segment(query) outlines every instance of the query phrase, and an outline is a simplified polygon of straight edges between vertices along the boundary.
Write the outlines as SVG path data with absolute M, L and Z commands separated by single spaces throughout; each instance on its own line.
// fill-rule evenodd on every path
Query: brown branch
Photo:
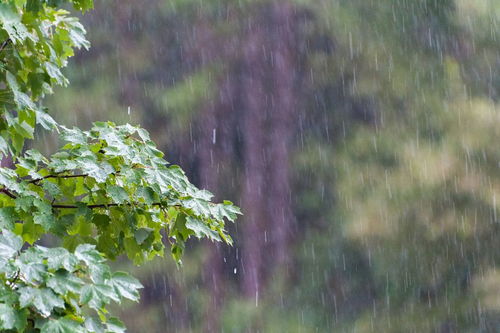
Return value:
M 0 46 L 0 52 L 2 52 L 7 45 L 11 42 L 11 39 L 9 38 L 3 42 Z
M 104 208 L 122 206 L 129 206 L 138 204 L 136 203 L 126 203 L 122 204 L 116 203 L 110 203 L 106 204 L 97 204 L 87 205 L 87 208 L 93 209 L 96 208 Z M 79 208 L 79 206 L 68 204 L 69 205 L 63 204 L 56 204 L 52 203 L 51 206 L 56 209 L 75 209 Z M 0 193 L 2 193 L 8 196 L 13 199 L 15 199 L 18 197 L 6 188 L 2 188 L 1 190 L 0 188 Z M 162 206 L 162 203 L 158 202 L 150 204 L 153 206 Z M 181 207 L 178 205 L 173 205 L 176 207 Z M 77 176 L 84 176 L 82 175 L 74 175 Z
M 86 177 L 89 175 L 87 174 L 81 174 L 77 175 L 48 175 L 41 178 L 35 179 L 28 182 L 34 184 L 35 184 L 43 180 L 51 178 L 73 178 L 82 177 Z
M 31 183 L 37 185 L 37 183 L 43 180 L 51 178 L 70 178 L 87 177 L 90 175 L 86 174 L 68 175 L 50 174 L 52 175 L 48 175 L 41 178 L 31 180 L 27 183 Z M 115 176 L 118 174 L 120 174 L 120 171 L 117 171 L 110 174 Z
M 118 206 L 121 204 L 114 203 L 110 203 L 108 204 L 101 204 L 87 205 L 87 208 L 93 209 L 94 208 L 102 208 Z M 52 204 L 53 209 L 54 208 L 61 209 L 75 209 L 80 207 L 75 205 L 56 204 Z
M 123 204 L 113 203 L 109 203 L 107 204 L 99 204 L 87 205 L 87 208 L 93 209 L 96 208 L 105 208 L 110 207 L 125 206 L 129 206 L 137 204 L 138 203 L 127 203 Z M 61 209 L 75 209 L 80 207 L 75 205 L 56 204 L 52 204 L 53 209 L 54 208 Z M 157 202 L 159 203 L 153 203 L 150 205 L 155 206 L 162 206 L 162 203 Z M 175 205 L 173 206 L 177 206 L 179 205 Z
M 0 188 L 0 192 L 5 194 L 10 197 L 10 198 L 15 199 L 18 197 L 7 189 L 6 188 L 2 188 L 1 190 Z

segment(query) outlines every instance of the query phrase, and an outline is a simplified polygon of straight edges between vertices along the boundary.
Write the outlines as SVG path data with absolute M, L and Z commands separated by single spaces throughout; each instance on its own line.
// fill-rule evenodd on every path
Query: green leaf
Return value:
M 47 320 L 40 329 L 40 333 L 81 333 L 85 332 L 78 322 L 75 321 L 68 318 L 61 318 L 55 319 Z
M 91 333 L 104 333 L 105 331 L 103 326 L 101 323 L 90 317 L 86 319 L 84 325 L 87 331 Z
M 198 219 L 191 217 L 187 217 L 186 222 L 186 227 L 191 230 L 195 233 L 196 237 L 201 238 L 207 237 L 207 238 L 220 241 L 220 239 L 219 234 L 215 231 L 211 229 L 202 221 Z
M 63 268 L 69 272 L 73 272 L 78 264 L 79 261 L 77 257 L 64 248 L 52 248 L 46 250 L 45 254 L 47 258 L 47 264 L 49 269 L 53 270 L 57 270 Z
M 47 202 L 43 200 L 38 199 L 34 199 L 36 200 L 33 200 L 33 205 L 37 208 L 39 213 L 48 215 L 52 215 L 53 213 L 52 206 Z
M 33 204 L 33 200 L 34 200 L 33 196 L 18 196 L 15 200 L 16 209 L 19 211 L 29 212 L 31 209 Z
M 178 241 L 186 241 L 193 232 L 192 230 L 187 228 L 186 225 L 187 217 L 184 213 L 179 213 L 176 217 L 175 222 L 172 227 L 170 234 L 170 236 L 175 238 Z
M 67 233 L 70 235 L 77 235 L 85 237 L 86 236 L 91 236 L 92 232 L 92 226 L 84 217 L 78 216 L 80 217 L 77 217 L 75 221 L 76 221 L 71 227 L 67 229 Z
M 23 287 L 19 289 L 20 296 L 19 300 L 21 308 L 24 308 L 30 306 L 34 306 L 36 309 L 42 316 L 47 317 L 51 314 L 54 308 L 64 308 L 64 301 L 60 298 L 50 289 L 44 288 Z
M 159 201 L 158 195 L 155 192 L 151 187 L 142 187 L 142 186 L 137 189 L 136 194 L 137 198 L 142 198 L 146 204 L 151 204 L 155 202 Z
M 3 329 L 13 329 L 15 326 L 15 322 L 17 317 L 17 313 L 18 312 L 13 309 L 12 305 L 0 304 L 0 328 Z
M 55 198 L 62 195 L 62 192 L 59 186 L 53 182 L 51 181 L 45 181 L 44 183 L 43 181 L 42 187 L 48 194 L 54 198 Z
M 95 214 L 92 219 L 92 223 L 101 228 L 103 228 L 107 227 L 110 223 L 111 220 L 109 216 L 108 215 L 100 214 Z
M 91 9 L 94 7 L 93 2 L 92 0 L 74 0 L 73 3 L 74 7 L 79 10 L 83 11 L 83 12 Z
M 112 300 L 119 302 L 119 299 L 114 290 L 111 286 L 103 284 L 90 284 L 83 287 L 80 294 L 80 303 L 86 304 L 91 308 L 97 310 L 101 309 Z
M 34 127 L 26 122 L 27 121 L 23 121 L 15 124 L 14 127 L 17 131 L 18 135 L 19 134 L 24 138 L 29 139 L 33 139 L 34 131 Z
M 179 264 L 181 264 L 181 260 L 184 250 L 184 242 L 178 242 L 174 244 L 173 244 L 171 248 L 171 254 L 174 260 Z
M 9 286 L 5 284 L 0 284 L 0 303 L 8 304 L 10 305 L 18 302 L 18 296 L 17 291 L 14 290 Z
M 10 72 L 6 72 L 6 79 L 14 95 L 14 100 L 15 102 L 21 109 L 26 108 L 31 110 L 35 110 L 36 108 L 35 104 L 29 96 L 19 90 L 19 86 L 14 75 Z
M 85 47 L 83 48 L 88 49 L 90 47 L 90 43 L 88 41 L 85 37 L 86 32 L 84 28 L 76 19 L 69 21 L 69 20 L 66 22 L 70 28 L 69 31 L 69 37 L 74 46 L 78 48 Z M 80 0 L 81 3 L 85 2 L 89 4 L 90 0 Z M 82 9 L 85 8 L 89 8 L 87 7 L 82 7 Z
M 9 147 L 7 142 L 3 136 L 0 136 L 0 152 L 6 155 L 9 153 Z
M 5 3 L 0 3 L 0 22 L 2 22 L 2 26 L 7 32 L 13 43 L 18 43 L 22 42 L 27 38 L 33 39 L 33 37 L 28 31 L 28 30 L 24 24 L 22 24 L 20 15 L 16 12 L 14 8 Z
M 110 275 L 110 267 L 104 264 L 93 264 L 89 266 L 90 276 L 91 280 L 95 283 L 103 283 Z
M 137 243 L 138 244 L 140 245 L 150 236 L 153 231 L 153 229 L 149 228 L 140 228 L 134 232 L 134 236 Z
M 74 143 L 83 145 L 87 143 L 87 137 L 84 132 L 77 128 L 69 129 L 63 126 L 61 126 L 62 131 L 61 132 L 60 136 L 63 141 Z
M 42 282 L 44 282 L 47 275 L 47 271 L 46 266 L 41 263 L 41 256 L 32 255 L 30 252 L 26 252 L 21 255 L 20 260 L 16 261 L 15 264 L 17 266 L 25 281 L 31 284 L 36 285 Z
M 0 257 L 0 273 L 6 274 L 4 275 L 7 276 L 13 276 L 17 273 L 18 269 L 10 259 Z M 4 291 L 0 289 L 0 293 Z M 0 299 L 1 297 L 3 295 L 0 295 Z
M 26 5 L 26 9 L 31 12 L 37 12 L 42 8 L 41 4 L 42 5 L 41 1 L 37 0 L 28 0 Z
M 23 332 L 27 324 L 27 311 L 23 310 L 15 309 L 13 304 L 0 304 L 0 329 L 4 330 L 8 330 L 15 329 L 19 332 Z
M 111 186 L 107 186 L 107 191 L 109 196 L 110 196 L 114 203 L 122 204 L 123 203 L 128 201 L 129 197 L 127 193 L 123 188 L 118 186 L 110 185 Z
M 16 212 L 14 207 L 2 207 L 4 208 L 0 208 L 0 228 L 5 229 L 11 230 L 14 228 L 14 224 L 18 218 L 18 216 Z
M 8 230 L 3 229 L 0 238 L 0 257 L 7 258 L 11 258 L 16 255 L 23 245 L 23 241 L 21 237 L 16 235 L 12 232 Z
M 145 258 L 145 253 L 137 243 L 135 239 L 135 238 L 130 237 L 124 239 L 124 247 L 128 258 L 132 260 L 134 264 L 139 265 L 143 263 Z
M 112 276 L 106 283 L 112 287 L 115 291 L 118 296 L 126 298 L 133 301 L 139 301 L 139 294 L 138 289 L 144 288 L 143 287 L 140 282 L 135 278 L 124 272 L 115 272 Z
M 49 62 L 45 62 L 44 65 L 46 73 L 52 78 L 60 85 L 65 85 L 69 82 L 67 80 L 61 72 L 59 68 L 55 65 L 54 64 Z
M 36 123 L 42 126 L 44 129 L 49 130 L 57 129 L 57 123 L 48 113 L 38 110 L 36 110 Z
M 116 333 L 124 333 L 126 330 L 124 325 L 119 319 L 115 318 L 109 318 L 106 324 L 107 332 Z
M 54 227 L 56 226 L 56 220 L 53 214 L 38 213 L 34 213 L 34 221 L 35 223 L 40 225 L 46 230 L 50 230 Z
M 65 295 L 70 292 L 76 294 L 80 293 L 81 289 L 84 285 L 84 281 L 74 275 L 64 271 L 58 271 L 51 277 L 46 282 L 47 286 L 57 293 L 63 295 Z
M 22 226 L 22 234 L 23 240 L 24 240 L 30 244 L 32 244 L 40 238 L 44 231 L 43 227 L 34 223 L 33 221 L 26 221 L 22 224 L 17 224 Z
M 17 133 L 14 128 L 14 127 L 9 129 L 9 133 L 11 138 L 13 151 L 16 155 L 20 153 L 22 150 L 23 149 L 25 140 L 23 136 Z
M 84 261 L 86 264 L 90 266 L 98 264 L 104 262 L 104 258 L 101 255 L 96 249 L 95 251 L 95 246 L 90 244 L 81 244 L 76 248 L 75 253 L 76 257 L 80 260 Z
M 94 178 L 98 183 L 103 183 L 107 180 L 109 175 L 110 175 L 115 171 L 113 167 L 108 163 L 107 162 L 95 163 L 91 161 L 87 161 L 81 167 L 83 172 L 87 173 L 90 177 Z

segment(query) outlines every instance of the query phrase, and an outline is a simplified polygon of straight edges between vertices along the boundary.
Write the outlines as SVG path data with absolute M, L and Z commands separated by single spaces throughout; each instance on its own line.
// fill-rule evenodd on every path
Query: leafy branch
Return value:
M 9 156 L 15 165 L 10 168 L 0 166 L 0 236 L 0 331 L 35 332 L 122 332 L 126 329 L 119 320 L 110 316 L 107 307 L 111 301 L 119 302 L 123 299 L 138 300 L 141 286 L 137 280 L 123 272 L 112 272 L 105 262 L 124 254 L 137 265 L 165 253 L 166 238 L 174 261 L 180 263 L 187 240 L 191 237 L 206 238 L 231 244 L 231 239 L 224 228 L 226 222 L 235 220 L 240 211 L 229 201 L 212 203 L 212 194 L 193 185 L 179 167 L 168 163 L 144 129 L 129 124 L 118 126 L 110 122 L 96 122 L 89 131 L 65 127 L 57 123 L 40 105 L 40 99 L 53 91 L 53 86 L 69 84 L 61 71 L 76 48 L 88 48 L 84 27 L 62 7 L 66 3 L 83 12 L 93 7 L 92 0 L 34 1 L 4 0 L 0 4 L 0 35 L 9 37 L 0 44 L 3 61 L 0 71 L 2 106 L 0 110 L 0 158 Z M 33 149 L 25 151 L 25 141 L 34 139 L 35 127 L 58 132 L 65 143 L 55 154 L 47 157 Z M 60 240 L 62 247 L 45 248 L 36 244 L 46 234 L 51 234 Z M 16 48 L 8 48 L 8 44 L 15 44 Z
M 87 205 L 85 206 L 90 209 L 103 208 L 123 206 L 135 206 L 140 205 L 139 201 L 134 203 L 127 203 L 123 204 L 115 203 L 93 204 Z M 65 209 L 76 209 L 82 207 L 75 205 L 67 204 L 51 203 L 52 208 Z M 9 190 L 5 188 L 1 188 L 0 192 L 8 196 L 13 199 L 19 198 Z M 151 206 L 165 206 L 165 204 L 158 202 L 148 204 Z M 180 207 L 180 205 L 173 205 L 177 207 Z M 64 177 L 67 178 L 72 178 L 70 177 Z
M 92 209 L 101 208 L 117 207 L 122 206 L 136 206 L 141 204 L 139 203 L 128 203 L 124 204 L 114 203 L 108 203 L 104 204 L 96 204 L 86 205 L 86 208 Z M 80 206 L 68 204 L 69 205 L 63 204 L 52 204 L 52 208 L 67 209 L 75 209 L 80 208 Z M 166 205 L 161 203 L 157 202 L 155 203 L 151 203 L 150 206 L 162 206 Z M 169 206 L 172 207 L 182 207 L 179 205 L 175 205 L 177 206 Z
M 71 178 L 88 177 L 88 175 L 86 174 L 68 175 L 63 175 L 51 174 L 53 175 L 49 175 L 39 178 L 28 181 L 30 182 L 28 183 L 37 184 L 41 181 L 52 178 L 59 178 L 64 179 Z

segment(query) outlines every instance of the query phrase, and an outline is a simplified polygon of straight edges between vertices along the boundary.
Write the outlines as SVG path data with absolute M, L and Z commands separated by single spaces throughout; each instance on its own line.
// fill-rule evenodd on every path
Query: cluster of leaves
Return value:
M 120 332 L 125 329 L 118 320 L 109 316 L 105 306 L 112 300 L 118 302 L 123 298 L 138 301 L 140 283 L 125 273 L 111 271 L 104 261 L 125 254 L 138 265 L 157 255 L 163 256 L 166 241 L 170 242 L 170 251 L 174 259 L 180 264 L 186 240 L 192 236 L 231 243 L 231 239 L 224 229 L 225 221 L 234 221 L 240 211 L 231 202 L 211 203 L 212 194 L 193 185 L 178 166 L 168 164 L 145 130 L 131 125 L 118 126 L 110 122 L 96 122 L 91 130 L 70 129 L 58 124 L 47 114 L 40 101 L 45 94 L 51 93 L 54 85 L 64 85 L 68 83 L 61 71 L 76 48 L 89 46 L 83 26 L 67 11 L 60 8 L 70 4 L 77 10 L 84 11 L 92 8 L 92 0 L 1 0 L 0 5 L 0 105 L 0 155 L 12 159 L 12 167 L 0 167 L 0 303 L 0 330 L 26 332 Z M 25 151 L 25 139 L 33 139 L 36 125 L 59 133 L 64 146 L 49 158 L 34 149 Z M 62 247 L 46 248 L 38 244 L 47 233 L 56 236 Z M 92 309 L 98 314 L 96 318 L 89 316 Z
M 69 83 L 60 70 L 67 65 L 67 59 L 74 54 L 74 48 L 89 47 L 89 43 L 85 38 L 85 30 L 75 17 L 70 16 L 67 10 L 59 8 L 65 2 L 72 3 L 75 8 L 81 10 L 86 10 L 92 8 L 92 0 L 55 1 L 51 0 L 11 0 L 0 2 L 0 18 L 2 26 L 0 30 L 0 78 L 5 85 L 0 91 L 0 100 L 3 116 L 0 122 L 0 153 L 5 154 L 20 154 L 23 148 L 25 139 L 32 139 L 36 123 L 44 123 L 45 116 L 42 106 L 37 102 L 45 95 L 52 92 L 53 85 L 65 85 Z
M 23 239 L 8 230 L 3 230 L 0 236 L 0 272 L 5 275 L 6 283 L 0 287 L 0 325 L 4 330 L 31 331 L 38 329 L 43 332 L 124 332 L 124 325 L 117 319 L 112 317 L 108 318 L 104 306 L 111 301 L 120 302 L 123 298 L 138 301 L 141 284 L 134 278 L 123 272 L 112 273 L 105 263 L 105 258 L 90 244 L 79 245 L 73 253 L 61 247 L 53 248 L 34 246 L 22 251 Z M 93 310 L 97 316 L 87 316 Z
M 162 230 L 166 230 L 166 238 L 171 242 L 171 252 L 175 260 L 180 261 L 185 241 L 192 235 L 230 243 L 232 238 L 224 232 L 224 219 L 233 221 L 240 211 L 228 201 L 220 204 L 211 203 L 212 194 L 193 186 L 178 166 L 168 164 L 163 158 L 163 153 L 157 149 L 145 130 L 129 125 L 118 126 L 102 122 L 97 124 L 89 131 L 83 131 L 77 128 L 70 129 L 60 126 L 61 137 L 68 143 L 48 159 L 36 150 L 28 150 L 23 156 L 18 158 L 13 169 L 0 169 L 0 190 L 4 195 L 0 196 L 0 225 L 21 235 L 24 241 L 32 244 L 47 232 L 60 236 L 65 247 L 71 250 L 84 243 L 92 244 L 109 258 L 115 258 L 124 252 L 137 264 L 164 252 Z

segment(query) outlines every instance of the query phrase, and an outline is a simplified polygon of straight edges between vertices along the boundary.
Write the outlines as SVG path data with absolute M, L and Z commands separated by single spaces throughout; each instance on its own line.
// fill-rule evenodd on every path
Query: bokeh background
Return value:
M 88 52 L 79 52 L 66 71 L 72 84 L 59 90 L 47 101 L 57 121 L 86 128 L 97 119 L 146 126 L 170 162 L 181 165 L 196 185 L 213 191 L 218 199 L 229 199 L 241 206 L 245 215 L 229 228 L 235 240 L 234 247 L 192 240 L 180 270 L 169 258 L 159 259 L 140 269 L 120 264 L 145 284 L 140 305 L 129 303 L 117 309 L 132 332 L 500 332 L 500 181 L 500 0 L 96 0 L 96 9 L 83 18 L 93 48 Z M 39 144 L 49 149 L 57 142 L 49 136 L 39 138 Z

